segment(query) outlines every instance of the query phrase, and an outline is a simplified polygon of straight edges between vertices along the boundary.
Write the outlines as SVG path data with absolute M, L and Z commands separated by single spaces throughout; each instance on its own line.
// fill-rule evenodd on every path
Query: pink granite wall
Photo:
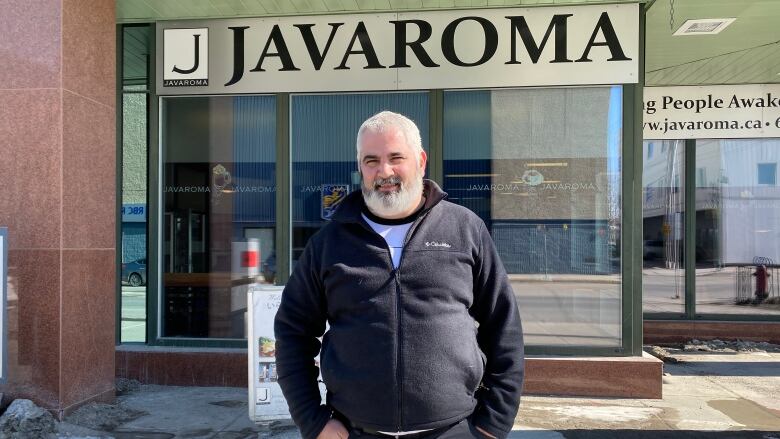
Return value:
M 766 341 L 772 343 L 780 343 L 780 322 L 753 322 L 711 321 L 701 320 L 691 321 L 679 320 L 675 321 L 653 320 L 645 320 L 643 325 L 644 343 L 649 344 L 674 344 L 690 342 L 692 339 L 707 340 L 719 339 L 724 340 Z
M 8 328 L 8 384 L 0 387 L 6 398 L 27 397 L 58 415 L 88 400 L 113 398 L 114 359 L 115 255 L 115 1 L 98 0 L 0 0 L 0 113 L 0 225 L 9 228 Z
M 526 357 L 526 371 L 524 394 L 584 396 L 591 397 L 662 398 L 663 362 L 646 354 L 640 357 Z M 148 384 L 191 386 L 217 386 L 246 387 L 248 383 L 247 354 L 245 350 L 233 349 L 197 349 L 132 346 L 121 346 L 116 351 L 116 377 L 135 379 Z

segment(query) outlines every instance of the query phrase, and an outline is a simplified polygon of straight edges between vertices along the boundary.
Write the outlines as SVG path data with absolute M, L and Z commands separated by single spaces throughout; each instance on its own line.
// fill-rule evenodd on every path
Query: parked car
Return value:
M 146 285 L 146 265 L 147 261 L 146 258 L 142 258 L 126 263 L 122 263 L 122 283 L 128 284 L 135 287 Z

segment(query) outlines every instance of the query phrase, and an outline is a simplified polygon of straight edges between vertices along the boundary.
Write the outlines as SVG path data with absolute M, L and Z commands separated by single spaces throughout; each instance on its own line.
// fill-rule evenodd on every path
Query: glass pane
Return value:
M 620 261 L 622 89 L 618 87 L 586 88 L 461 91 L 444 92 L 444 185 L 450 200 L 472 209 L 484 220 L 494 239 L 513 286 L 523 320 L 526 344 L 549 346 L 598 346 L 619 347 L 621 343 L 621 290 Z
M 361 124 L 369 117 L 383 110 L 394 111 L 405 115 L 415 122 L 419 128 L 424 149 L 428 151 L 428 93 L 384 93 L 380 94 L 315 95 L 294 96 L 291 101 L 292 208 L 292 261 L 297 261 L 310 237 L 327 222 L 328 211 L 324 204 L 324 194 L 337 190 L 345 194 L 360 188 L 360 177 L 357 171 L 356 150 L 356 135 Z
M 147 173 L 148 135 L 147 94 L 123 94 L 122 109 L 123 113 L 122 130 L 122 158 L 121 259 L 122 263 L 121 278 L 121 325 L 120 338 L 121 342 L 146 342 L 147 252 Z
M 123 73 L 122 84 L 125 90 L 132 89 L 134 86 L 143 90 L 148 87 L 148 74 L 150 50 L 150 36 L 151 28 L 147 25 L 141 26 L 127 26 L 123 27 L 123 64 L 122 69 Z
M 163 188 L 164 210 L 161 234 L 163 240 L 162 283 L 162 337 L 246 338 L 247 285 L 251 283 L 274 283 L 276 270 L 274 241 L 275 221 L 276 102 L 273 96 L 170 97 L 163 100 Z
M 684 249 L 684 141 L 645 141 L 643 147 L 643 311 L 653 313 L 685 313 Z
M 780 225 L 780 189 L 774 180 L 773 165 L 780 161 L 780 139 L 746 139 L 742 140 L 697 140 L 696 152 L 696 306 L 698 314 L 765 314 L 780 315 Z

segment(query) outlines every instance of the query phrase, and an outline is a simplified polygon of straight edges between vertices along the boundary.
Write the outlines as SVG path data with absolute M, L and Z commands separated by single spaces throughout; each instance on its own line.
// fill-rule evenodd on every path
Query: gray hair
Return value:
M 356 156 L 359 167 L 361 143 L 361 137 L 364 132 L 381 133 L 392 129 L 396 129 L 403 135 L 406 142 L 418 156 L 423 151 L 420 131 L 414 122 L 405 116 L 401 114 L 388 111 L 383 111 L 368 118 L 360 127 L 357 134 L 356 145 Z M 416 159 L 419 163 L 420 158 Z

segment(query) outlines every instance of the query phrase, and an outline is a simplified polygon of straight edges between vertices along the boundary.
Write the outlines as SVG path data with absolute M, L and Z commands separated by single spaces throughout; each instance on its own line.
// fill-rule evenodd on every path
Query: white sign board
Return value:
M 7 280 L 8 258 L 8 239 L 7 228 L 0 227 L 0 297 L 2 301 L 0 304 L 0 331 L 3 331 L 0 335 L 0 355 L 3 355 L 0 359 L 0 383 L 7 383 L 7 323 Z
M 780 137 L 780 84 L 752 84 L 746 85 L 663 87 L 644 87 L 644 116 L 643 127 L 644 139 L 708 139 Z
M 121 210 L 122 222 L 146 222 L 147 212 L 146 208 L 146 204 L 123 204 Z
M 288 406 L 277 381 L 278 375 L 276 367 L 275 350 L 274 319 L 281 302 L 283 287 L 258 284 L 251 284 L 249 288 L 248 296 L 249 312 L 248 320 L 249 326 L 248 348 L 249 370 L 249 416 L 252 421 L 257 422 L 291 419 Z M 320 389 L 323 400 L 325 395 L 324 385 L 320 384 Z
M 637 83 L 638 79 L 639 33 L 639 3 L 626 4 L 458 10 L 392 13 L 279 17 L 159 22 L 157 29 L 157 91 L 158 95 L 393 90 L 527 86 L 582 85 Z

